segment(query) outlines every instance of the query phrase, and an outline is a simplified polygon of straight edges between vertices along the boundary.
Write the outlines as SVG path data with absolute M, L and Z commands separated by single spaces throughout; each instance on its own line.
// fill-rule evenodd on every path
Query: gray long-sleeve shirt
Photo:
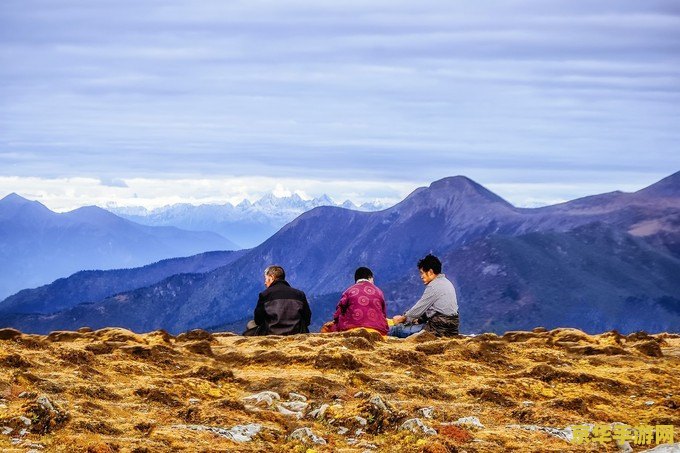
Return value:
M 455 289 L 452 283 L 441 273 L 427 285 L 423 294 L 416 304 L 404 314 L 409 322 L 419 318 L 424 314 L 431 318 L 436 313 L 452 316 L 458 313 L 458 307 Z

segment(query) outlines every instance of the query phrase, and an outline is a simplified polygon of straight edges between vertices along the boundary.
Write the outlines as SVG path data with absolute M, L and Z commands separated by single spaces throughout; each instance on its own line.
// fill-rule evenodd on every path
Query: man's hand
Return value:
M 393 317 L 393 320 L 394 324 L 400 324 L 406 322 L 407 318 L 405 316 L 399 315 L 397 315 Z

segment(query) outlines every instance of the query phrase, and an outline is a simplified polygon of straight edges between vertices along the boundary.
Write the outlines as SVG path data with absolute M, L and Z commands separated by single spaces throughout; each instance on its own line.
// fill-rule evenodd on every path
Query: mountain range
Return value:
M 223 235 L 243 247 L 248 248 L 257 246 L 286 224 L 303 213 L 320 206 L 336 206 L 358 211 L 377 211 L 385 207 L 378 202 L 364 203 L 358 206 L 349 200 L 338 204 L 325 194 L 319 197 L 307 200 L 295 193 L 290 196 L 278 197 L 271 193 L 252 203 L 247 199 L 236 205 L 230 203 L 193 205 L 189 204 L 176 204 L 150 210 L 140 206 L 122 207 L 111 205 L 104 207 L 115 214 L 127 219 L 141 224 L 153 226 L 172 226 L 193 231 L 211 231 Z
M 377 212 L 362 212 L 335 207 L 318 207 L 296 218 L 259 246 L 246 251 L 232 262 L 208 272 L 172 275 L 151 285 L 116 293 L 97 301 L 70 298 L 71 307 L 55 312 L 45 310 L 31 314 L 11 314 L 0 302 L 0 322 L 28 331 L 47 332 L 51 330 L 118 325 L 142 332 L 159 328 L 177 332 L 199 327 L 238 330 L 251 315 L 258 292 L 262 290 L 261 273 L 268 264 L 277 263 L 286 268 L 288 281 L 306 292 L 310 300 L 315 328 L 327 320 L 358 265 L 370 266 L 387 297 L 389 314 L 400 313 L 415 302 L 423 290 L 414 265 L 418 259 L 431 251 L 443 259 L 444 271 L 458 288 L 462 332 L 501 331 L 518 328 L 570 326 L 593 332 L 611 329 L 667 331 L 680 331 L 680 171 L 636 193 L 612 192 L 536 209 L 517 208 L 470 179 L 460 176 L 443 179 L 416 190 L 396 206 Z
M 154 227 L 137 224 L 94 206 L 83 207 L 66 213 L 55 213 L 37 201 L 30 201 L 16 194 L 10 194 L 0 200 L 0 289 L 0 297 L 4 298 L 18 290 L 45 284 L 85 269 L 103 269 L 136 267 L 167 258 L 192 255 L 203 252 L 217 250 L 233 250 L 238 247 L 227 239 L 213 232 L 184 231 L 174 227 Z

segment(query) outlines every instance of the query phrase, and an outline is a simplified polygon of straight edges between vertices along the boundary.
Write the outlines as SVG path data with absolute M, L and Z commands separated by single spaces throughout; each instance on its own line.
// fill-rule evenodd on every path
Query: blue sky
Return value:
M 150 206 L 183 201 L 198 203 L 252 199 L 272 190 L 317 196 L 324 192 L 339 200 L 397 200 L 416 188 L 443 177 L 461 174 L 472 178 L 518 205 L 539 205 L 617 189 L 634 191 L 680 169 L 680 4 L 676 1 L 420 1 L 177 1 L 3 0 L 0 4 L 0 196 L 14 191 L 59 209 L 109 201 Z

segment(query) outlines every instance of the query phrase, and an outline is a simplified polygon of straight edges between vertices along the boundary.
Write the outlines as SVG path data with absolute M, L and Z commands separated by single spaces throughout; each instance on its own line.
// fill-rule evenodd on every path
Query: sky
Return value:
M 151 208 L 177 202 L 208 203 L 251 201 L 269 192 L 313 197 L 326 193 L 336 200 L 396 202 L 416 188 L 447 176 L 466 175 L 519 206 L 538 206 L 614 190 L 635 191 L 680 170 L 680 5 L 676 0 L 541 0 L 437 1 L 361 0 L 231 1 L 213 0 L 1 0 L 0 5 L 0 198 L 13 191 L 60 211 L 88 204 L 142 205 Z

